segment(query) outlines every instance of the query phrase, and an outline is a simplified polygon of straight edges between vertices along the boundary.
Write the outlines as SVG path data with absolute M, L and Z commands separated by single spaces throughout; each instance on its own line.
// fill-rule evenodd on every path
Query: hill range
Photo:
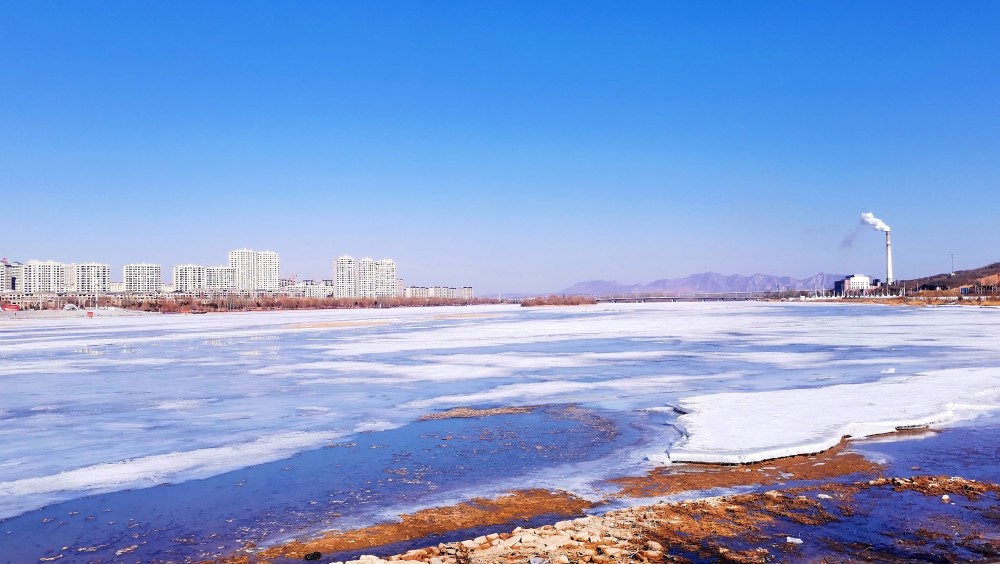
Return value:
M 778 276 L 762 274 L 745 275 L 727 275 L 711 272 L 707 272 L 674 279 L 661 279 L 645 284 L 623 284 L 617 281 L 597 280 L 581 282 L 555 293 L 566 295 L 594 295 L 644 293 L 661 293 L 684 294 L 736 292 L 759 292 L 781 290 L 802 290 L 806 291 L 821 290 L 833 288 L 835 281 L 843 279 L 844 275 L 820 273 L 808 278 L 798 279 L 786 276 Z

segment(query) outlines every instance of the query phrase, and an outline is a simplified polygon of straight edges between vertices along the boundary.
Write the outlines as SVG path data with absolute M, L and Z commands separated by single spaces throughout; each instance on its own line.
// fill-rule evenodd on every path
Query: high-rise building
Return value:
M 273 291 L 279 289 L 280 269 L 280 259 L 278 253 L 270 251 L 261 251 L 257 253 L 257 268 L 258 290 Z
M 247 249 L 229 251 L 229 267 L 233 269 L 235 289 L 252 291 L 265 290 L 277 290 L 279 286 L 280 259 L 278 253 L 270 251 L 255 251 Z
M 473 299 L 474 295 L 473 293 L 473 289 L 470 285 L 466 287 L 461 287 L 459 295 L 461 299 Z
M 362 298 L 375 298 L 376 282 L 376 265 L 374 260 L 369 257 L 365 257 L 357 261 L 357 281 L 355 297 Z
M 24 265 L 16 262 L 9 262 L 5 259 L 0 264 L 0 292 L 24 292 Z
M 69 265 L 65 279 L 67 290 L 85 294 L 90 293 L 95 293 L 108 292 L 111 279 L 111 268 L 109 264 L 103 263 L 80 263 Z
M 53 261 L 29 260 L 24 266 L 24 292 L 30 294 L 54 293 L 66 291 L 66 275 L 67 265 Z
M 204 290 L 212 292 L 226 292 L 235 289 L 235 273 L 233 268 L 225 266 L 217 266 L 215 267 L 204 267 Z
M 397 267 L 394 261 L 390 259 L 383 259 L 375 262 L 375 271 L 374 298 L 389 298 L 398 296 L 398 289 Z
M 357 267 L 355 259 L 347 254 L 336 259 L 334 267 L 335 293 L 335 298 L 348 299 L 356 297 L 357 285 Z
M 182 292 L 191 292 L 205 290 L 206 272 L 206 267 L 198 265 L 187 264 L 185 265 L 178 265 L 173 267 L 173 284 L 175 291 Z
M 159 292 L 162 284 L 162 269 L 161 265 L 141 263 L 123 265 L 124 292 L 147 294 L 155 294 Z

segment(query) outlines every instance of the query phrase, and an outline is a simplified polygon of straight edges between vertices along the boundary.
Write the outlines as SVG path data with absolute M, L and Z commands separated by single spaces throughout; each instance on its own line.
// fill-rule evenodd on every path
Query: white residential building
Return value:
M 178 265 L 173 267 L 173 284 L 175 291 L 182 292 L 191 292 L 205 290 L 206 270 L 204 266 L 189 264 L 184 265 Z
M 465 287 L 461 287 L 459 291 L 459 297 L 462 299 L 470 300 L 474 298 L 473 288 L 470 286 Z
M 376 264 L 374 260 L 369 257 L 361 258 L 357 263 L 357 281 L 355 297 L 362 298 L 376 298 Z
M 126 292 L 126 286 L 125 282 L 109 282 L 108 288 L 110 293 L 122 293 Z
M 0 263 L 0 292 L 24 292 L 24 265 L 16 262 L 7 262 L 6 260 Z
M 247 249 L 229 251 L 229 267 L 233 269 L 234 275 L 234 290 L 256 291 L 261 290 L 271 291 L 279 289 L 280 259 L 278 253 L 270 251 L 256 251 Z
M 102 263 L 85 263 L 76 265 L 77 269 L 77 286 L 78 290 L 86 293 L 93 292 L 109 292 L 111 280 L 111 268 L 110 264 Z
M 398 289 L 397 267 L 394 261 L 390 259 L 383 259 L 375 262 L 375 273 L 374 298 L 389 298 L 398 297 Z
M 235 272 L 233 268 L 225 266 L 217 266 L 213 267 L 205 267 L 204 274 L 204 290 L 211 292 L 227 292 L 235 289 Z
M 429 298 L 429 289 L 426 287 L 418 287 L 412 286 L 404 288 L 403 293 L 403 297 L 408 298 Z
M 355 259 L 350 256 L 345 255 L 336 259 L 334 266 L 335 292 L 335 297 L 341 299 L 349 299 L 356 297 L 357 285 L 357 267 Z
M 283 290 L 291 297 L 320 298 L 326 298 L 334 295 L 336 288 L 332 281 L 328 281 L 318 284 L 311 280 L 307 280 L 300 283 L 287 286 Z
M 458 292 L 457 288 L 436 286 L 434 287 L 430 287 L 428 293 L 428 297 L 435 298 L 458 298 Z
M 30 260 L 23 266 L 24 278 L 24 292 L 30 294 L 54 293 L 66 291 L 66 275 L 67 265 L 53 261 Z
M 158 293 L 163 282 L 162 277 L 162 266 L 156 264 L 137 263 L 133 264 L 127 264 L 123 266 L 124 292 L 143 294 L 154 294 Z

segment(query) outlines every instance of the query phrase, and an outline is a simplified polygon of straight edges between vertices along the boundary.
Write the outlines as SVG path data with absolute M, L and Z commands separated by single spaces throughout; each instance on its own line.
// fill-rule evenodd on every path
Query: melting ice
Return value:
M 944 422 L 996 408 L 1000 383 L 1000 340 L 996 339 L 1000 311 L 980 308 L 900 308 L 838 305 L 741 303 L 683 303 L 544 308 L 493 307 L 248 313 L 198 316 L 99 316 L 93 319 L 0 320 L 0 520 L 59 501 L 97 493 L 181 482 L 277 460 L 364 432 L 377 433 L 413 422 L 422 415 L 459 406 L 569 404 L 628 413 L 646 410 L 688 431 L 679 444 L 655 445 L 649 458 L 669 452 L 680 458 L 723 461 L 815 450 L 844 434 L 884 429 L 887 425 Z M 690 413 L 679 417 L 663 407 L 677 406 Z

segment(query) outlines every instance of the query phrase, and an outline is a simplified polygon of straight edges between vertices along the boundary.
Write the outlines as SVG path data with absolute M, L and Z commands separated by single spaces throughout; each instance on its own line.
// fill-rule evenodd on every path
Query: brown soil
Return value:
M 401 516 L 400 522 L 381 524 L 358 530 L 328 533 L 320 538 L 306 541 L 295 541 L 263 551 L 258 557 L 265 559 L 281 557 L 298 558 L 315 551 L 326 553 L 374 547 L 483 525 L 499 525 L 519 520 L 526 520 L 539 515 L 579 516 L 591 503 L 564 492 L 550 492 L 546 490 L 523 490 L 492 500 L 478 498 L 458 505 L 424 510 L 408 515 Z
M 705 464 L 686 464 L 679 467 L 659 467 L 649 472 L 646 476 L 621 478 L 612 481 L 622 486 L 621 496 L 637 498 L 663 496 L 681 492 L 754 485 L 772 485 L 794 480 L 819 480 L 856 473 L 877 474 L 882 467 L 858 454 L 845 451 L 845 441 L 837 446 L 817 455 L 804 455 L 739 466 L 721 466 Z
M 522 406 L 520 407 L 505 407 L 480 409 L 465 407 L 460 407 L 437 413 L 424 415 L 418 418 L 419 421 L 448 419 L 455 418 L 474 418 L 498 415 L 512 415 L 529 413 L 535 410 L 538 406 Z

